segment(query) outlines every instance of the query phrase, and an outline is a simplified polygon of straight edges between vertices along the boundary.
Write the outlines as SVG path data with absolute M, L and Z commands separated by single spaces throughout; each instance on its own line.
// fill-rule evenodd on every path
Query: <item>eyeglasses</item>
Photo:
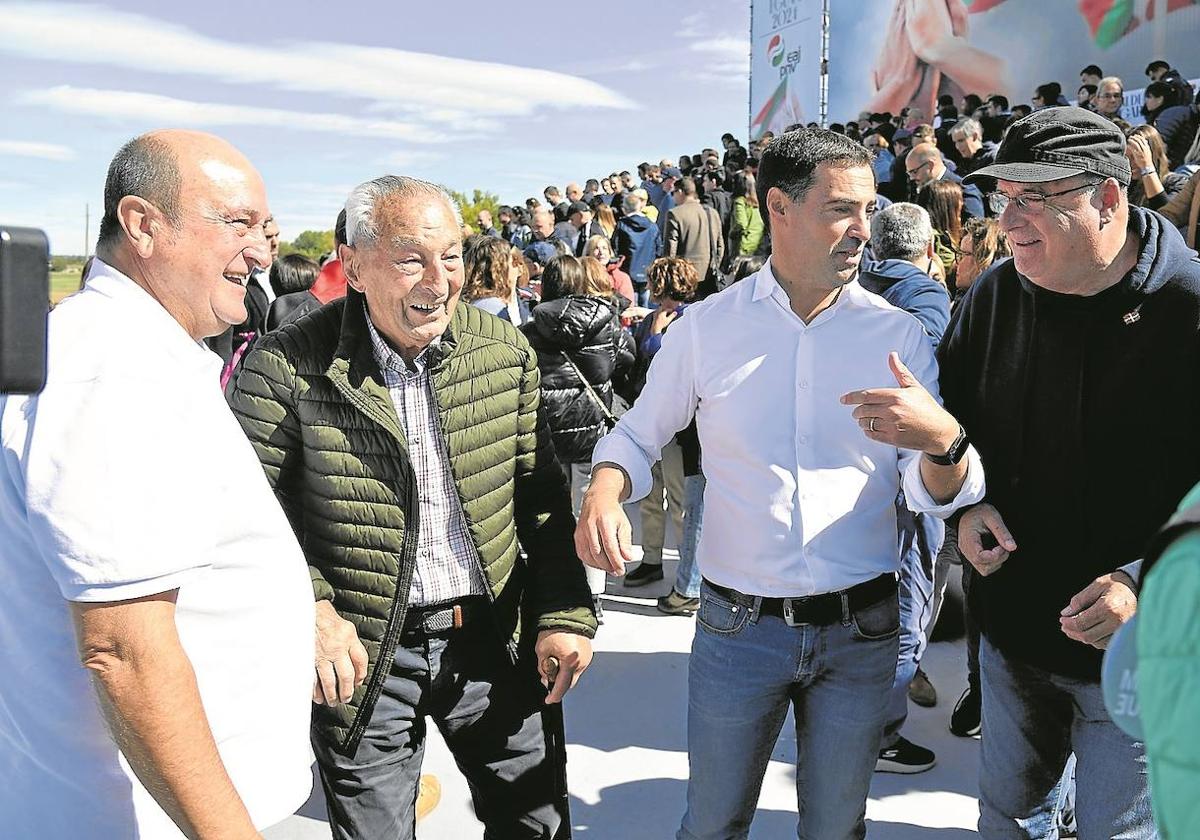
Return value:
M 1088 183 L 1077 187 L 1052 193 L 1025 192 L 1015 196 L 1009 196 L 1001 192 L 994 192 L 989 195 L 989 205 L 992 211 L 998 215 L 1004 212 L 1010 203 L 1016 205 L 1018 210 L 1031 214 L 1039 214 L 1044 211 L 1048 199 L 1087 189 L 1095 189 L 1100 183 Z
M 924 163 L 912 169 L 907 169 L 906 171 L 909 178 L 915 178 L 921 171 L 927 167 L 932 166 L 934 160 L 929 160 Z
M 1100 99 L 1109 99 L 1114 100 L 1123 99 L 1123 93 L 1117 92 L 1107 92 L 1109 93 L 1097 94 L 1095 98 Z

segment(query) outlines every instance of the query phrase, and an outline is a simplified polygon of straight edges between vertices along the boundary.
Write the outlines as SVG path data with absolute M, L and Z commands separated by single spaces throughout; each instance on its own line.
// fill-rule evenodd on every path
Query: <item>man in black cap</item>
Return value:
M 998 179 L 991 203 L 1015 255 L 978 278 L 958 308 L 938 353 L 944 406 L 960 420 L 988 468 L 988 500 L 962 514 L 959 545 L 972 567 L 968 601 L 984 632 L 981 648 L 983 736 L 980 771 L 980 835 L 996 839 L 1051 836 L 1064 764 L 1073 751 L 1077 758 L 1077 811 L 1080 838 L 1155 837 L 1143 746 L 1117 728 L 1105 711 L 1099 682 L 1102 653 L 1114 632 L 1136 612 L 1141 552 L 1149 536 L 1200 476 L 1200 439 L 1193 433 L 1200 395 L 1200 265 L 1175 228 L 1153 212 L 1130 206 L 1125 192 L 1131 176 L 1120 128 L 1095 113 L 1075 107 L 1051 107 L 1014 122 L 993 163 L 967 176 Z
M 576 256 L 583 256 L 586 251 L 586 242 L 591 235 L 604 235 L 603 230 L 594 220 L 590 207 L 581 201 L 572 201 L 569 207 L 567 220 L 559 223 L 555 226 L 554 237 L 563 241 L 569 249 L 570 253 Z

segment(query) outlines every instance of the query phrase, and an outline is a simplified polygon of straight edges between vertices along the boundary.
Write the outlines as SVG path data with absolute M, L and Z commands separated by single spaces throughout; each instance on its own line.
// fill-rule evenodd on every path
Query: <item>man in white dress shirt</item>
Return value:
M 902 487 L 912 510 L 944 516 L 983 497 L 983 467 L 956 420 L 939 406 L 934 356 L 918 320 L 862 289 L 855 280 L 876 198 L 870 153 L 843 136 L 822 130 L 798 130 L 782 135 L 769 145 L 760 164 L 758 191 L 772 233 L 774 254 L 759 273 L 689 309 L 664 340 L 640 400 L 595 450 L 593 480 L 581 513 L 575 544 L 584 562 L 620 575 L 630 558 L 630 527 L 620 503 L 644 496 L 650 485 L 650 468 L 673 435 L 696 417 L 708 483 L 699 564 L 705 579 L 689 671 L 689 787 L 680 840 L 746 838 L 768 761 L 791 703 L 796 717 L 799 836 L 832 840 L 865 836 L 865 805 L 896 665 L 898 630 L 896 496 Z
M 243 840 L 292 814 L 307 799 L 312 783 L 308 743 L 314 663 L 314 603 L 304 556 L 255 456 L 219 389 L 220 360 L 199 342 L 246 318 L 245 288 L 249 273 L 269 261 L 262 223 L 267 211 L 263 180 L 239 151 L 212 135 L 164 130 L 133 139 L 120 150 L 109 167 L 97 253 L 84 287 L 49 315 L 49 381 L 38 397 L 0 396 L 0 577 L 6 588 L 0 619 L 0 835 L 43 840 L 210 837 Z

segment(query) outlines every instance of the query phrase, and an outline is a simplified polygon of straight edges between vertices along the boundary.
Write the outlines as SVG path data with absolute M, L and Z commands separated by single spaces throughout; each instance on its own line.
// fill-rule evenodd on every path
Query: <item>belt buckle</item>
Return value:
M 793 610 L 794 599 L 790 598 L 784 598 L 782 603 L 783 609 L 783 617 L 786 624 L 791 627 L 801 626 L 804 623 L 795 621 L 794 608 Z

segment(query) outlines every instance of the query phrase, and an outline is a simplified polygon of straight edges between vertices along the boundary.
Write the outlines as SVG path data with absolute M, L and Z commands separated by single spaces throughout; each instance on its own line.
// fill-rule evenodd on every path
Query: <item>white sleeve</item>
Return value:
M 63 597 L 71 601 L 108 602 L 142 597 L 175 589 L 210 564 L 221 525 L 218 519 L 222 505 L 237 504 L 237 498 L 219 498 L 219 461 L 210 450 L 203 417 L 208 416 L 182 388 L 157 381 L 115 376 L 82 383 L 64 383 L 38 398 L 37 415 L 26 461 L 26 511 L 33 538 Z
M 967 474 L 957 495 L 945 504 L 939 504 L 934 500 L 925 486 L 920 468 L 921 460 L 920 453 L 913 450 L 899 450 L 899 466 L 906 503 L 909 509 L 915 513 L 922 513 L 945 519 L 960 508 L 980 502 L 984 497 L 986 489 L 983 467 L 980 457 L 973 446 L 969 446 L 965 458 L 967 462 Z M 902 361 L 936 400 L 941 403 L 938 381 L 938 369 L 936 359 L 927 339 L 922 332 L 917 331 L 916 341 L 909 340 L 909 346 L 901 355 Z
M 684 313 L 663 336 L 661 347 L 654 357 L 648 371 L 646 384 L 630 410 L 623 415 L 613 430 L 596 444 L 593 454 L 593 465 L 608 461 L 619 466 L 628 474 L 631 486 L 629 501 L 637 501 L 649 494 L 652 484 L 651 467 L 660 460 L 662 448 L 680 431 L 688 426 L 694 415 L 698 403 L 695 385 L 696 355 L 696 313 Z

